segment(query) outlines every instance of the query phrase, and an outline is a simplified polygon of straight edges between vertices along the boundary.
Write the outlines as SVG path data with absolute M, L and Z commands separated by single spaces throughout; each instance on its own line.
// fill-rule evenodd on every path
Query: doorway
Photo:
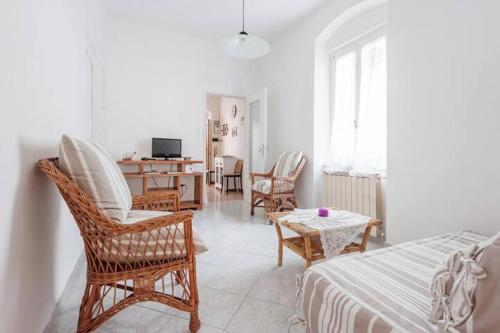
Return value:
M 205 147 L 206 182 L 207 188 L 207 197 L 208 201 L 228 200 L 242 199 L 244 190 L 244 178 L 243 174 L 244 166 L 247 154 L 247 130 L 246 113 L 247 108 L 246 99 L 242 97 L 228 96 L 208 93 L 206 101 Z

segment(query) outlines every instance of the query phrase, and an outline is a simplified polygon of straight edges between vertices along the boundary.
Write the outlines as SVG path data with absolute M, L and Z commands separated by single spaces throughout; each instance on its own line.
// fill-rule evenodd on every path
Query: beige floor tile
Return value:
M 296 283 L 295 279 L 283 278 L 270 275 L 262 275 L 259 279 L 253 286 L 248 296 L 261 300 L 276 303 L 283 305 L 294 307 L 296 303 Z
M 259 273 L 254 270 L 249 268 L 245 269 L 239 269 L 228 267 L 223 267 L 219 272 L 212 277 L 206 285 L 207 289 L 208 288 L 246 296 L 259 277 Z
M 248 297 L 243 303 L 238 311 L 232 319 L 226 329 L 227 331 L 235 333 L 253 333 L 257 332 L 262 333 L 285 333 L 288 329 L 287 319 L 294 314 L 294 309 L 290 307 L 263 301 Z

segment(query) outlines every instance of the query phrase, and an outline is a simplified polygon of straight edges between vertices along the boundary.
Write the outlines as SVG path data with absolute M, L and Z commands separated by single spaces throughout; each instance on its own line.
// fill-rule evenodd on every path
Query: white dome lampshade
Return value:
M 254 35 L 250 35 L 243 31 L 238 34 L 238 35 L 231 37 L 225 39 L 223 43 L 224 52 L 225 52 L 230 56 L 234 58 L 243 59 L 253 59 L 258 58 L 264 56 L 270 52 L 271 48 L 268 43 L 263 39 L 259 37 Z
M 226 39 L 223 42 L 223 47 L 225 52 L 230 56 L 235 58 L 244 59 L 252 59 L 264 56 L 270 51 L 270 46 L 268 42 L 263 39 L 259 37 L 254 35 L 250 35 L 243 31 L 239 34 Z
M 244 14 L 245 7 L 244 0 L 243 1 L 243 28 L 241 32 L 237 35 L 227 38 L 223 40 L 223 48 L 225 53 L 232 57 L 240 59 L 253 59 L 261 57 L 267 54 L 270 50 L 270 46 L 268 42 L 261 38 L 257 36 L 248 34 L 245 30 L 245 12 Z

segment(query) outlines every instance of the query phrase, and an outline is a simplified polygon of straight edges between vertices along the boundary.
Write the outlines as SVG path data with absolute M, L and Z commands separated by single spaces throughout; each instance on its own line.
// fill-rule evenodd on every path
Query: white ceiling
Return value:
M 242 0 L 104 0 L 105 8 L 109 13 L 121 16 L 134 21 L 145 22 L 149 24 L 187 33 L 197 35 L 202 38 L 211 39 L 217 39 L 237 33 L 241 30 L 242 10 Z M 245 0 L 246 15 L 246 31 L 251 34 L 255 34 L 265 38 L 269 38 L 291 26 L 309 13 L 313 11 L 328 0 Z

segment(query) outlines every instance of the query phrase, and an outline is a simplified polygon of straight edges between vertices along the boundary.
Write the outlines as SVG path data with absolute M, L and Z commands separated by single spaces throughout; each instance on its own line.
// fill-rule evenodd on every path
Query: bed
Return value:
M 350 256 L 340 257 L 314 266 L 307 270 L 302 279 L 302 309 L 308 333 L 331 332 L 373 333 L 418 332 L 438 332 L 437 327 L 428 321 L 431 309 L 429 287 L 436 266 L 446 258 L 449 253 L 462 248 L 485 241 L 488 237 L 470 232 L 457 232 L 420 240 Z

